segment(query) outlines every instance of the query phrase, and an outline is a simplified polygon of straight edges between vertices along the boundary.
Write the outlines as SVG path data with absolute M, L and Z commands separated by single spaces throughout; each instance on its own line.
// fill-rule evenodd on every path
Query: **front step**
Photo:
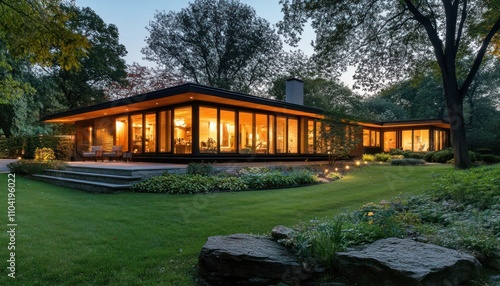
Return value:
M 46 182 L 54 184 L 96 193 L 109 193 L 129 190 L 133 184 L 149 177 L 162 174 L 165 172 L 174 173 L 185 173 L 185 167 L 181 166 L 146 166 L 142 165 L 116 166 L 105 164 L 97 164 L 93 166 L 89 165 L 69 165 L 63 170 L 46 170 L 43 174 L 35 175 L 33 177 Z
M 132 184 L 141 180 L 143 178 L 140 176 L 135 176 L 127 175 L 129 176 L 107 174 L 95 173 L 74 171 L 62 170 L 46 170 L 44 174 L 49 176 L 61 178 L 76 179 L 76 180 L 89 181 L 100 182 L 114 184 Z
M 132 184 L 120 184 L 101 182 L 92 181 L 75 179 L 70 178 L 56 177 L 48 175 L 37 174 L 32 176 L 43 181 L 51 183 L 57 185 L 86 191 L 96 193 L 109 193 L 129 190 Z

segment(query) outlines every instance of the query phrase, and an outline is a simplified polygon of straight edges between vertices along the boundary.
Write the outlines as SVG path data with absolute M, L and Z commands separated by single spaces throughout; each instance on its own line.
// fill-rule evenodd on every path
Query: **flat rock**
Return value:
M 280 244 L 270 239 L 264 237 L 244 234 L 233 234 L 235 235 L 209 237 L 202 249 L 199 258 L 199 273 L 203 280 L 210 285 L 267 285 L 276 284 L 282 282 L 291 285 L 300 285 L 301 281 L 307 279 L 308 275 L 303 269 L 297 257 L 286 248 Z
M 428 286 L 433 285 L 439 286 L 458 285 L 469 280 L 477 273 L 481 266 L 479 262 L 472 256 L 458 251 L 434 245 L 417 242 L 410 239 L 388 238 L 373 243 L 357 250 L 337 253 L 334 263 L 335 270 L 359 285 L 424 285 Z
M 271 234 L 272 238 L 277 239 L 275 240 L 284 239 L 289 239 L 291 238 L 291 234 L 295 231 L 294 230 L 282 225 L 277 225 L 279 226 L 276 226 L 272 229 Z

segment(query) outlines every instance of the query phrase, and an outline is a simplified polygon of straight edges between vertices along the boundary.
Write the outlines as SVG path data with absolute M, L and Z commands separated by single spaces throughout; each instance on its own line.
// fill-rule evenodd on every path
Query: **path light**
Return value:
M 21 160 L 23 158 L 19 156 L 19 157 L 16 158 L 19 160 Z
M 345 169 L 346 168 L 348 170 L 350 168 L 349 165 L 346 165 Z
M 365 166 L 367 163 L 367 161 L 364 161 Z
M 325 174 L 329 172 L 328 168 L 327 170 L 326 168 L 324 171 Z
M 338 172 L 338 168 L 335 168 L 335 172 Z
M 356 166 L 360 166 L 360 161 L 356 161 Z

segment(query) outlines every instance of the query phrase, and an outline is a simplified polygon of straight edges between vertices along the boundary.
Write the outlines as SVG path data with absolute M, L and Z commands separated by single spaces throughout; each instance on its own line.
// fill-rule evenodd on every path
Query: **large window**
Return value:
M 298 153 L 298 120 L 296 119 L 289 118 L 288 121 L 288 153 Z
M 402 130 L 402 146 L 403 150 L 407 151 L 420 152 L 429 151 L 429 132 L 428 128 L 423 130 Z
M 131 151 L 134 153 L 142 153 L 143 151 L 143 115 L 141 114 L 137 114 L 139 115 L 135 115 L 131 116 L 132 126 L 132 132 L 131 136 L 132 140 L 132 147 Z
M 287 136 L 286 131 L 287 131 L 286 126 L 286 118 L 284 117 L 277 117 L 276 132 L 276 141 L 277 139 L 276 146 L 276 152 L 279 153 L 286 153 L 286 140 Z
M 175 108 L 174 113 L 174 140 L 175 144 L 174 151 L 175 154 L 192 154 L 192 107 L 190 106 L 188 107 Z
M 156 114 L 154 113 L 152 114 L 147 114 L 145 117 L 145 140 L 144 144 L 145 148 L 145 152 L 156 152 Z
M 123 151 L 128 151 L 128 117 L 124 116 L 124 117 L 117 118 L 115 121 L 116 135 L 115 141 L 115 145 L 119 145 L 123 146 Z
M 415 130 L 413 131 L 414 135 L 414 147 L 413 151 L 416 152 L 422 152 L 429 151 L 429 132 L 428 128 L 423 130 Z
M 199 143 L 200 153 L 217 153 L 217 148 L 218 144 L 217 139 L 217 109 L 215 108 L 200 107 L 199 112 Z
M 268 152 L 268 116 L 263 114 L 256 114 L 255 117 L 255 122 L 256 120 L 255 127 L 255 153 L 263 154 L 267 154 Z
M 436 151 L 444 149 L 446 145 L 446 133 L 445 131 L 435 130 L 434 133 L 434 149 L 432 150 Z
M 160 118 L 159 119 L 159 151 L 162 152 L 171 152 L 171 133 L 172 129 L 171 118 L 171 111 L 169 110 L 167 111 L 161 111 L 159 114 Z
M 396 135 L 396 131 L 391 131 L 387 132 L 384 132 L 384 151 L 386 152 L 388 152 L 392 149 L 396 149 L 397 147 Z
M 380 132 L 378 131 L 367 129 L 363 129 L 363 146 L 370 147 L 379 147 L 380 145 Z
M 221 110 L 220 113 L 220 136 L 219 140 L 220 144 L 220 152 L 231 153 L 236 151 L 235 122 L 235 112 L 231 111 Z
M 269 126 L 268 145 L 268 151 L 270 154 L 274 154 L 275 152 L 275 136 L 274 132 L 275 120 L 275 116 L 273 115 L 269 115 Z
M 254 140 L 253 131 L 253 113 L 241 112 L 239 114 L 239 149 L 240 153 L 251 153 L 255 145 L 253 144 Z

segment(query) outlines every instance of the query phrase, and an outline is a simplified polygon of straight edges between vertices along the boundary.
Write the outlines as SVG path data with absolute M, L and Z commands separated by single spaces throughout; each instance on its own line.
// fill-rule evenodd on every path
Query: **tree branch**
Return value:
M 462 99 L 464 98 L 468 89 L 472 83 L 474 78 L 478 71 L 487 49 L 487 48 L 493 37 L 500 29 L 500 16 L 496 22 L 483 40 L 483 41 L 472 66 L 467 77 L 462 86 L 459 90 L 459 94 Z
M 457 36 L 455 44 L 456 50 L 459 47 L 463 30 L 464 25 L 467 15 L 467 5 L 468 1 L 466 0 L 464 0 L 462 10 L 460 22 L 457 34 Z

